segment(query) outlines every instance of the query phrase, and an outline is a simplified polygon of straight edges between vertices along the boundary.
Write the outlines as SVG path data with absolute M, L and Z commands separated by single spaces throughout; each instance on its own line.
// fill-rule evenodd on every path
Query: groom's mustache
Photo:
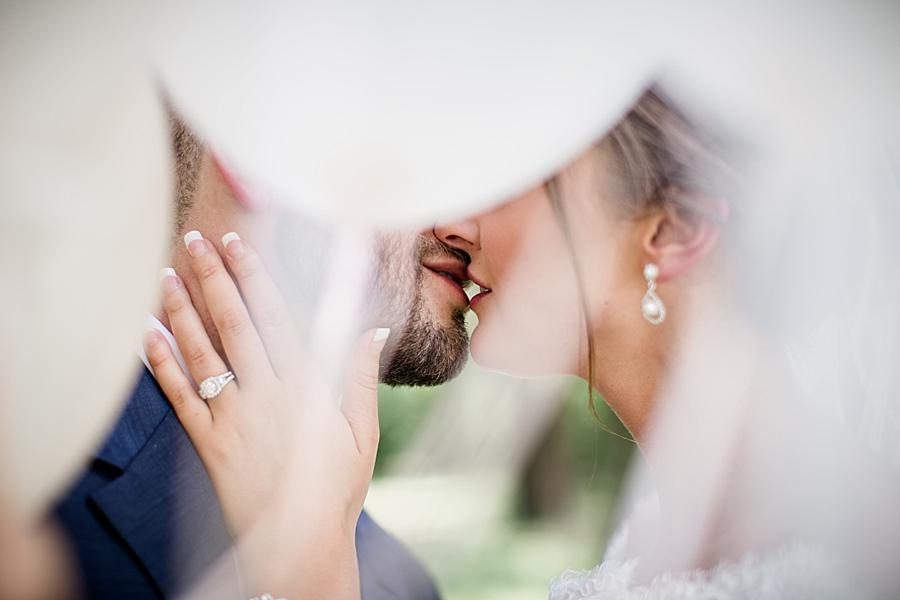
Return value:
M 434 272 L 448 277 L 464 288 L 468 282 L 467 268 L 472 259 L 466 252 L 452 247 L 432 236 L 420 236 L 418 247 L 419 259 L 422 266 Z
M 419 245 L 418 252 L 421 262 L 424 263 L 431 260 L 443 258 L 451 259 L 462 262 L 466 266 L 470 265 L 471 260 L 470 256 L 464 251 L 450 246 L 435 237 L 423 235 L 419 237 Z

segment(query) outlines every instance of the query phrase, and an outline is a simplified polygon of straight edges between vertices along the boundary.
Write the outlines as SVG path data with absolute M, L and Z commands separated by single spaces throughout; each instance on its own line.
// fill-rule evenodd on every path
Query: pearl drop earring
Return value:
M 656 280 L 659 275 L 659 267 L 653 263 L 648 263 L 644 265 L 643 274 L 647 282 L 647 291 L 643 297 L 641 303 L 641 308 L 643 316 L 648 322 L 654 325 L 658 325 L 664 321 L 666 317 L 666 309 L 664 304 L 656 293 Z

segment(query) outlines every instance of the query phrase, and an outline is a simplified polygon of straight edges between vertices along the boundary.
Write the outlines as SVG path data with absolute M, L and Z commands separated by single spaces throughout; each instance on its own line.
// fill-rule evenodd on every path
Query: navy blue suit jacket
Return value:
M 219 504 L 201 460 L 152 375 L 145 369 L 117 425 L 84 472 L 53 510 L 75 553 L 87 598 L 168 598 L 186 590 L 198 576 L 229 548 L 230 540 Z M 358 521 L 356 536 L 363 600 L 432 600 L 439 596 L 427 572 L 396 539 L 385 533 L 364 512 Z M 231 576 L 237 598 L 237 572 Z

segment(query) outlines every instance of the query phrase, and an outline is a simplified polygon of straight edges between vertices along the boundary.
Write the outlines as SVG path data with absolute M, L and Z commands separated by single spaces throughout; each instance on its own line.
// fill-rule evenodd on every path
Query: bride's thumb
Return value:
M 353 367 L 345 384 L 341 406 L 342 411 L 350 426 L 361 454 L 374 456 L 379 440 L 378 408 L 377 400 L 380 357 L 390 333 L 389 328 L 379 328 L 366 331 L 358 340 L 353 352 L 352 363 Z

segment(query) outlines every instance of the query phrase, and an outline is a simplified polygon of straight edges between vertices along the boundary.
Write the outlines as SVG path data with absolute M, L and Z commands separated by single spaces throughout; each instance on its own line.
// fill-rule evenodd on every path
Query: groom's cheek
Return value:
M 395 340 L 402 336 L 407 328 L 418 303 L 417 280 L 413 271 L 418 265 L 413 266 L 409 261 L 400 256 L 396 262 L 383 265 L 376 272 L 364 297 L 365 326 L 370 327 L 390 327 L 392 331 L 391 340 Z M 389 353 L 392 344 L 390 340 L 384 354 Z

